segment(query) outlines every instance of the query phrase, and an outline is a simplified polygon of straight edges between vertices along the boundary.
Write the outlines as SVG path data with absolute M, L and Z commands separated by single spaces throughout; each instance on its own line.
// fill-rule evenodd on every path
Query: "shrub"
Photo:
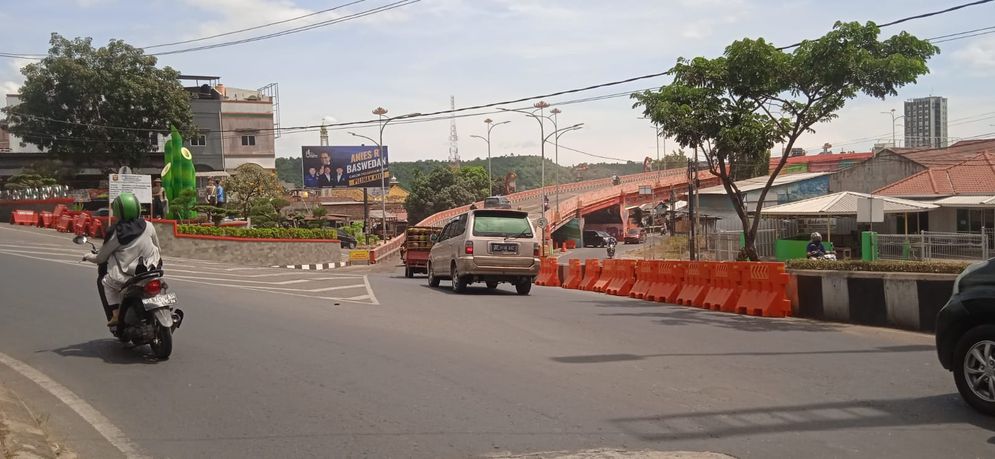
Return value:
M 786 261 L 787 269 L 813 270 L 884 272 L 933 273 L 959 274 L 971 262 L 921 261 L 904 261 L 884 260 L 874 261 L 852 260 L 818 260 L 799 259 Z
M 184 234 L 218 236 L 241 238 L 282 239 L 338 239 L 337 231 L 333 229 L 284 228 L 254 228 L 202 226 L 196 225 L 177 225 L 178 233 Z

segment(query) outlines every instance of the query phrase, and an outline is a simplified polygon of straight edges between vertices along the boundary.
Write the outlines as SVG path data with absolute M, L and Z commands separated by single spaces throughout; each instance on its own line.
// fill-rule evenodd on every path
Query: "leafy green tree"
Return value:
M 223 185 L 229 198 L 236 202 L 244 217 L 249 217 L 251 209 L 257 199 L 264 198 L 268 200 L 282 196 L 284 192 L 283 186 L 275 174 L 254 163 L 247 163 L 237 167 L 232 175 L 223 181 Z
M 185 189 L 181 191 L 180 195 L 169 202 L 170 213 L 182 221 L 193 218 L 194 210 L 197 205 L 198 196 L 196 190 Z
M 299 156 L 293 158 L 276 158 L 275 164 L 277 175 L 280 180 L 288 183 L 292 183 L 298 188 L 303 188 L 302 165 L 302 160 Z
M 271 228 L 279 226 L 280 219 L 280 215 L 277 208 L 274 204 L 275 200 L 267 197 L 260 197 L 252 200 L 248 215 L 251 221 L 252 227 Z
M 418 222 L 428 216 L 441 211 L 469 204 L 481 200 L 489 195 L 491 190 L 488 182 L 486 169 L 479 167 L 463 167 L 457 170 L 447 166 L 440 165 L 426 174 L 416 174 L 406 201 L 405 206 L 411 222 Z
M 789 51 L 779 49 L 762 39 L 745 39 L 733 42 L 721 57 L 710 59 L 699 57 L 689 60 L 680 58 L 670 72 L 674 81 L 660 89 L 633 95 L 644 114 L 671 136 L 684 148 L 695 149 L 703 154 L 710 171 L 719 178 L 741 221 L 745 238 L 741 259 L 757 260 L 756 236 L 763 204 L 775 179 L 787 162 L 787 155 L 782 157 L 760 192 L 754 209 L 747 209 L 745 195 L 734 183 L 739 179 L 767 173 L 770 150 L 775 143 L 785 143 L 784 151 L 790 151 L 803 133 L 812 132 L 815 124 L 832 120 L 845 103 L 861 94 L 878 98 L 897 95 L 897 89 L 913 82 L 929 71 L 925 62 L 939 51 L 934 45 L 903 32 L 882 41 L 878 39 L 881 30 L 873 23 L 866 24 L 837 22 L 832 31 L 820 38 L 803 42 Z
M 658 160 L 653 159 L 653 170 L 662 169 L 687 168 L 689 157 L 684 150 L 676 149 L 671 152 L 672 153 L 667 154 Z
M 48 56 L 21 69 L 26 81 L 19 91 L 20 103 L 3 109 L 8 119 L 10 132 L 62 159 L 70 159 L 76 164 L 107 163 L 116 166 L 141 166 L 158 147 L 156 134 L 168 133 L 170 124 L 186 132 L 192 124 L 189 96 L 177 80 L 180 73 L 170 67 L 158 68 L 156 58 L 119 40 L 111 40 L 106 47 L 94 48 L 90 38 L 67 39 L 57 34 L 52 34 Z

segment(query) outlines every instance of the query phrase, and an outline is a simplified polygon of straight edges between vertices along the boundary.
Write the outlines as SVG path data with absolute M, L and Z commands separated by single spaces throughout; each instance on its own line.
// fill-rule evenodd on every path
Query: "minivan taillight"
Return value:
M 541 247 L 539 243 L 534 243 L 534 257 L 539 257 L 541 254 L 541 250 L 540 252 Z
M 145 284 L 144 291 L 145 295 L 150 297 L 157 295 L 161 292 L 162 288 L 162 284 L 160 280 L 154 279 Z
M 471 255 L 474 253 L 474 249 L 473 242 L 471 241 L 466 241 L 465 244 L 465 254 Z

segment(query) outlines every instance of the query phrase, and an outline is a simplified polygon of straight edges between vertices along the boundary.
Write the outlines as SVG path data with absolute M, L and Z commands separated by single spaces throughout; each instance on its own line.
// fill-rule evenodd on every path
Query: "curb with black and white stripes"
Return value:
M 283 265 L 271 266 L 274 268 L 278 268 L 302 270 L 310 270 L 315 271 L 337 269 L 348 266 L 348 262 L 335 262 L 333 263 L 314 264 L 292 265 Z

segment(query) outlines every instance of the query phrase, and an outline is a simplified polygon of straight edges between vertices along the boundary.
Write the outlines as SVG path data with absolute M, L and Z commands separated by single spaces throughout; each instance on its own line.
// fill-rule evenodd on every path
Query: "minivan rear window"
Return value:
M 474 215 L 473 232 L 473 236 L 492 237 L 533 238 L 533 233 L 526 214 L 512 213 L 486 212 L 478 212 Z

